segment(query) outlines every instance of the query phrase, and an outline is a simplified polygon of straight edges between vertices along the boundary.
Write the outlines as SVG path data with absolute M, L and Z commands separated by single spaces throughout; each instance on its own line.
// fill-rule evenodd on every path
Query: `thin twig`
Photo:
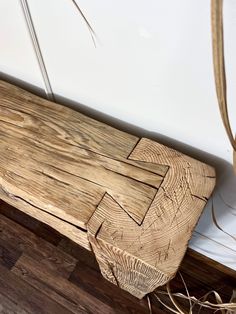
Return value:
M 32 43 L 37 59 L 39 66 L 43 79 L 45 87 L 45 91 L 48 99 L 54 101 L 55 101 L 49 77 L 44 60 L 43 56 L 38 39 L 36 31 L 34 25 L 30 10 L 27 0 L 20 0 L 21 5 L 25 19 L 28 29 Z
M 95 32 L 90 23 L 79 6 L 76 1 L 77 0 L 71 0 L 75 6 L 76 8 L 77 9 L 84 20 L 88 28 L 93 42 L 95 47 L 96 47 L 96 37 L 97 37 Z
M 213 197 L 212 200 L 212 208 L 211 206 L 212 216 L 213 222 L 218 229 L 230 237 L 235 241 L 236 241 L 236 237 L 224 230 L 218 223 L 215 215 L 214 204 Z
M 149 312 L 149 314 L 150 314 L 154 313 L 152 312 L 152 308 L 150 298 L 148 294 L 147 296 L 147 300 Z

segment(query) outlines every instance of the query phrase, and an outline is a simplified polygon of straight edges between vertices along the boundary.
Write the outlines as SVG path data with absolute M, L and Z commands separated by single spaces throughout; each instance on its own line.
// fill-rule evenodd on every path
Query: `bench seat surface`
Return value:
M 173 277 L 183 257 L 189 238 L 205 204 L 211 193 L 215 182 L 215 173 L 211 167 L 153 141 L 128 134 L 92 119 L 76 111 L 61 105 L 50 102 L 10 84 L 0 81 L 0 198 L 21 210 L 54 228 L 77 243 L 94 251 L 103 274 L 107 279 L 127 290 L 139 298 Z M 132 284 L 134 273 L 138 279 Z

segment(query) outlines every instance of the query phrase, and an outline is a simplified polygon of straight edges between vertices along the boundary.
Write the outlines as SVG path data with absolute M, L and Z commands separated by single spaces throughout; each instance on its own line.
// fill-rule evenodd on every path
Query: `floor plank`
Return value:
M 47 268 L 43 268 L 39 262 L 30 257 L 26 255 L 22 255 L 13 268 L 12 272 L 20 277 L 29 284 L 37 289 L 47 296 L 51 299 L 65 307 L 74 313 L 109 313 L 115 313 L 111 306 L 109 306 L 102 302 L 98 299 L 89 294 L 78 286 L 73 285 L 72 283 Z
M 108 314 L 112 313 L 123 314 L 149 314 L 147 299 L 139 300 L 105 280 L 100 273 L 98 265 L 92 253 L 75 244 L 49 227 L 42 224 L 20 212 L 16 209 L 0 201 L 0 313 L 34 314 L 45 313 L 53 314 L 82 313 Z M 224 301 L 228 302 L 236 285 L 236 272 L 229 269 L 189 249 L 181 265 L 180 271 L 188 287 L 190 294 L 199 298 L 209 291 L 214 289 L 220 293 Z M 153 314 L 171 313 L 155 299 L 155 294 L 150 294 Z M 181 279 L 178 274 L 175 279 L 171 281 L 171 288 L 173 292 L 186 293 Z M 162 301 L 171 306 L 171 304 L 167 296 L 161 296 Z M 183 307 L 187 309 L 188 303 L 178 300 Z M 202 310 L 201 313 L 213 313 L 213 310 Z M 157 289 L 156 294 L 161 289 L 166 291 L 165 287 Z M 198 312 L 197 307 L 193 314 Z
M 9 243 L 0 238 L 0 265 L 4 266 L 9 269 L 11 269 L 14 265 L 18 259 L 21 255 L 22 252 L 17 248 L 14 247 Z
M 15 302 L 11 301 L 10 299 L 2 294 L 0 294 L 0 313 L 3 314 L 29 314 L 29 312 L 28 312 L 21 307 L 20 305 Z
M 1 237 L 1 241 L 5 241 L 5 250 L 11 251 L 16 253 L 19 250 L 27 254 L 35 259 L 41 263 L 42 267 L 47 267 L 56 272 L 61 276 L 66 278 L 69 277 L 75 266 L 78 261 L 70 255 L 44 240 L 44 239 L 38 237 L 32 232 L 26 229 L 7 218 L 1 215 L 0 221 Z
M 38 313 L 42 314 L 47 313 L 68 314 L 72 313 L 71 311 L 57 303 L 37 289 L 30 285 L 29 285 L 12 272 L 6 268 L 0 265 L 0 294 L 8 298 L 13 302 L 23 309 L 27 312 L 32 313 Z

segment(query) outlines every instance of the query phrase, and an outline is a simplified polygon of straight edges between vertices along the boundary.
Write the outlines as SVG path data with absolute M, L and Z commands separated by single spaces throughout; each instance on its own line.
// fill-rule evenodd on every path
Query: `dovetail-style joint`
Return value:
M 215 173 L 214 169 L 205 164 L 195 160 L 176 151 L 148 139 L 142 138 L 135 147 L 129 156 L 130 160 L 148 163 L 153 166 L 158 165 L 168 166 L 168 170 L 140 225 L 133 220 L 113 198 L 106 194 L 88 222 L 88 238 L 99 264 L 102 273 L 105 278 L 139 298 L 143 297 L 159 286 L 163 285 L 173 278 L 185 253 L 193 229 L 215 184 Z
M 207 165 L 151 140 L 133 136 L 85 116 L 71 109 L 43 99 L 8 83 L 0 81 L 0 198 L 27 214 L 50 226 L 83 247 L 94 252 L 102 273 L 105 278 L 139 298 L 152 291 L 157 287 L 164 284 L 174 276 L 184 255 L 194 227 L 211 193 L 215 183 L 215 170 Z

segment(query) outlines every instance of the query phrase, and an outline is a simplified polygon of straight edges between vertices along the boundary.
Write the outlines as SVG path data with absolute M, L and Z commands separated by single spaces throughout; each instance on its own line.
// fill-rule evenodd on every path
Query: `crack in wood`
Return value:
M 21 197 L 11 193 L 12 192 L 7 191 L 0 183 L 0 188 L 8 197 L 13 199 L 22 201 L 22 202 L 26 203 L 35 208 L 63 222 L 74 227 L 83 232 L 84 232 L 88 231 L 72 223 L 67 221 L 68 220 L 62 219 L 62 218 L 51 213 L 46 210 L 35 205 L 29 201 L 28 201 Z
M 155 188 L 153 189 L 158 190 L 158 188 L 154 185 L 150 184 L 146 182 L 144 182 L 135 178 L 134 177 L 123 174 L 121 174 L 121 173 L 114 170 L 112 170 L 107 167 L 103 166 L 106 170 L 116 174 L 121 175 L 129 179 L 133 180 L 137 182 L 145 185 L 150 187 L 151 188 Z M 153 199 L 153 198 L 154 197 L 150 198 Z M 162 180 L 161 183 L 163 180 L 162 178 Z

